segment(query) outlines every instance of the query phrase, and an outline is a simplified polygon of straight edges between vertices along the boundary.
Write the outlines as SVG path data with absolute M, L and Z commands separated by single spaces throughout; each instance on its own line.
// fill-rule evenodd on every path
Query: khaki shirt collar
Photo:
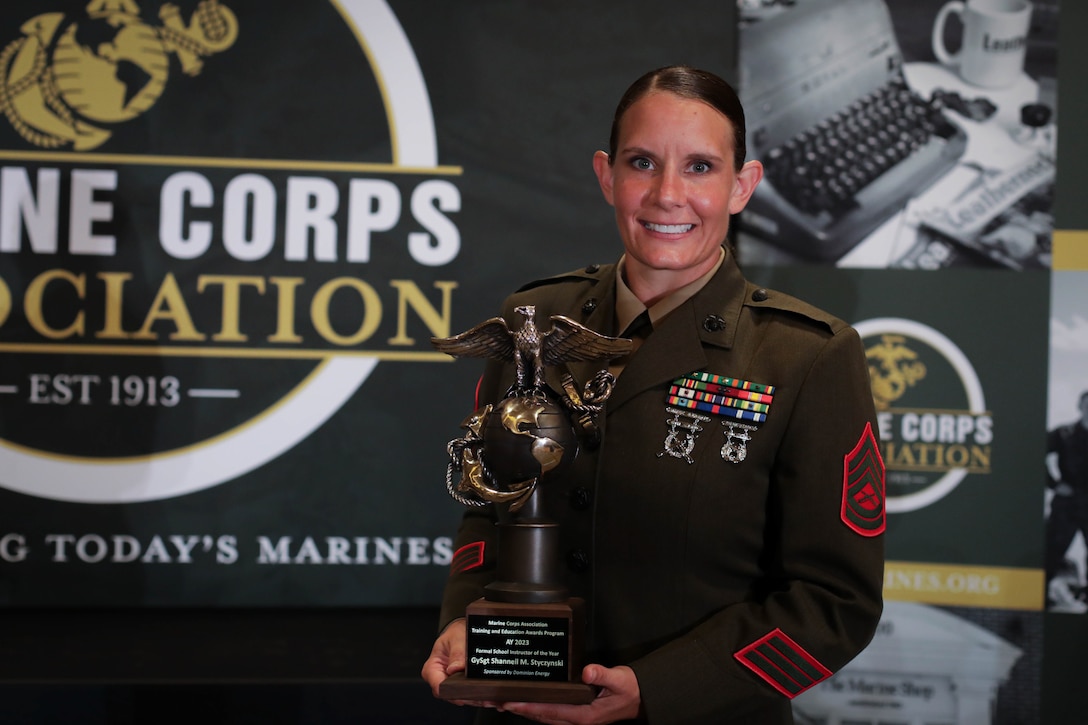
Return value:
M 635 318 L 648 309 L 652 326 L 657 327 L 659 322 L 701 290 L 719 270 L 725 258 L 725 249 L 720 247 L 718 260 L 713 268 L 700 278 L 674 291 L 648 308 L 637 298 L 624 281 L 624 274 L 626 255 L 621 256 L 616 268 L 616 331 L 624 331 Z

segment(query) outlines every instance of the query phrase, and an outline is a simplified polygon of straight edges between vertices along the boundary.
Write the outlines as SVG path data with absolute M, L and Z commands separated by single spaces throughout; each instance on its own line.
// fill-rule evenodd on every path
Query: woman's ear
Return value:
M 745 207 L 763 176 L 763 167 L 761 162 L 753 160 L 745 163 L 736 175 L 736 180 L 732 198 L 730 202 L 730 214 L 737 214 Z
M 606 200 L 610 205 L 614 205 L 613 200 L 613 168 L 608 154 L 598 149 L 593 156 L 593 167 L 597 177 L 603 194 Z

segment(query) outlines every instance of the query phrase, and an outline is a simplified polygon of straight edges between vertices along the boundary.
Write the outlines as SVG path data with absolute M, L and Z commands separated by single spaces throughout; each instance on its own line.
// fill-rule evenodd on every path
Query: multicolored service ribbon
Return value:
M 773 400 L 774 386 L 761 384 L 730 377 L 716 375 L 706 372 L 696 372 L 673 381 L 666 399 L 667 404 L 692 410 L 697 410 L 735 419 L 760 423 L 765 421 Z

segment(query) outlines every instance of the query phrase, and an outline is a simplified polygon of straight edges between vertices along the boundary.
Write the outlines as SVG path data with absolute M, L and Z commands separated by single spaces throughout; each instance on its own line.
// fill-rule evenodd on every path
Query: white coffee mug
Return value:
M 1013 84 L 1022 74 L 1032 7 L 1030 0 L 968 0 L 964 2 L 953 0 L 942 7 L 936 17 L 932 34 L 933 52 L 941 63 L 952 66 L 959 65 L 959 75 L 968 83 L 986 88 L 1002 88 Z M 950 53 L 944 44 L 945 24 L 950 14 L 959 15 L 963 25 L 962 45 L 958 52 Z

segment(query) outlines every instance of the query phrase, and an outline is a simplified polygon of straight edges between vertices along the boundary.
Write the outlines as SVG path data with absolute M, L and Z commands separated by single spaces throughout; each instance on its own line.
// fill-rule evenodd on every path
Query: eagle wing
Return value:
M 511 331 L 502 317 L 494 317 L 480 323 L 466 331 L 450 337 L 431 339 L 432 345 L 439 351 L 455 357 L 470 357 L 491 359 L 506 362 L 513 361 L 515 346 Z
M 562 315 L 552 315 L 550 319 L 553 325 L 551 330 L 542 337 L 542 356 L 544 365 L 554 365 L 564 362 L 587 361 L 616 358 L 629 352 L 632 346 L 630 339 L 611 337 L 602 335 Z

